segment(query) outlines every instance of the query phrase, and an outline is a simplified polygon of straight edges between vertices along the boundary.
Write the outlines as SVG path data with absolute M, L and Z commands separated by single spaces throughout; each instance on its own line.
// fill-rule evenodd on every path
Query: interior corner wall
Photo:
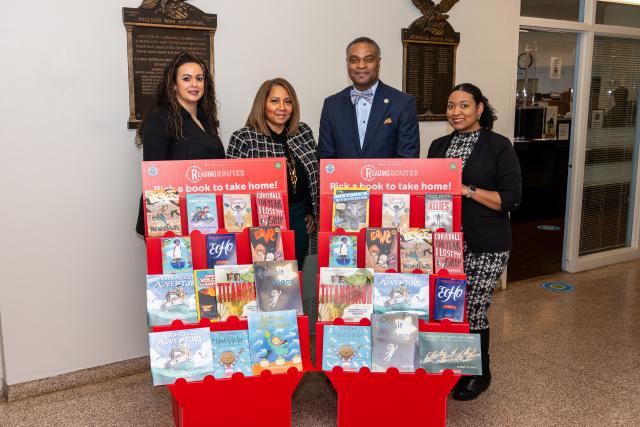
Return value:
M 0 303 L 6 381 L 9 385 L 138 357 L 148 353 L 144 285 L 145 263 L 144 242 L 133 233 L 140 191 L 139 163 L 142 155 L 133 145 L 134 132 L 126 129 L 128 114 L 128 88 L 126 40 L 121 7 L 138 7 L 140 0 L 97 2 L 31 0 L 4 4 L 0 32 L 0 52 L 5 60 L 0 81 L 0 140 L 4 148 L 0 176 L 6 190 L 0 221 L 4 226 L 1 259 Z M 280 75 L 290 80 L 300 96 L 302 119 L 310 124 L 316 135 L 323 98 L 348 85 L 343 53 L 347 42 L 360 35 L 369 35 L 378 41 L 383 51 L 381 79 L 398 88 L 402 87 L 402 46 L 399 32 L 420 14 L 410 1 L 364 0 L 327 0 L 320 2 L 293 0 L 194 0 L 190 3 L 207 12 L 219 14 L 215 41 L 216 88 L 220 105 L 221 135 L 225 145 L 232 131 L 243 126 L 255 92 L 263 80 Z M 462 38 L 457 57 L 456 82 L 473 81 L 483 89 L 501 115 L 495 130 L 504 133 L 508 131 L 515 63 L 519 3 L 501 0 L 461 1 L 450 11 L 450 21 Z M 444 122 L 420 124 L 423 156 L 430 141 L 450 131 Z

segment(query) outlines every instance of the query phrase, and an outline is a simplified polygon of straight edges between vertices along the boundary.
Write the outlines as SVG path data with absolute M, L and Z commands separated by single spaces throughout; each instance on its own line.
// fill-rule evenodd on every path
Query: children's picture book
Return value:
M 336 366 L 342 367 L 344 371 L 353 371 L 357 372 L 360 368 L 365 367 L 371 368 L 371 328 L 368 326 L 348 326 L 326 325 L 324 328 L 323 347 L 322 364 L 322 370 L 326 371 L 330 371 Z
M 299 316 L 303 314 L 300 283 L 297 265 L 297 261 L 288 261 L 254 262 L 256 292 L 258 307 L 259 311 L 267 312 L 289 310 L 296 310 Z
M 373 313 L 404 312 L 414 313 L 427 322 L 429 318 L 429 274 L 381 273 L 374 273 L 373 294 Z
M 188 220 L 188 228 L 189 233 L 195 230 L 199 231 L 203 234 L 215 233 L 218 229 L 218 220 L 216 198 L 215 194 L 186 194 L 186 201 Z
M 423 273 L 428 274 L 432 272 L 433 259 L 432 246 L 432 230 L 429 228 L 411 228 L 400 233 L 400 271 L 404 273 L 410 273 L 419 268 Z
M 153 384 L 154 386 L 172 384 L 179 378 L 183 378 L 188 381 L 195 381 L 202 380 L 206 376 L 214 373 L 210 333 L 209 328 L 196 328 L 161 332 L 149 333 L 150 362 Z
M 263 261 L 279 261 L 284 260 L 283 244 L 280 229 L 279 227 L 269 226 L 262 227 L 254 227 L 250 228 L 249 234 L 251 245 L 252 262 Z
M 334 189 L 333 198 L 332 232 L 341 227 L 345 232 L 359 232 L 361 228 L 368 228 L 369 212 L 369 190 L 365 188 L 353 187 L 338 187 Z
M 453 322 L 463 322 L 464 316 L 466 293 L 466 281 L 446 278 L 437 278 L 435 284 L 434 320 L 450 319 Z
M 397 237 L 398 231 L 394 228 L 384 228 L 375 227 L 366 229 L 366 244 L 365 267 L 369 268 L 373 268 L 375 272 L 385 272 L 390 269 L 398 270 L 398 242 Z
M 249 343 L 247 330 L 232 330 L 228 331 L 211 331 L 211 338 L 214 369 L 214 378 L 230 378 L 235 372 L 240 372 L 247 376 L 251 376 L 251 367 Z
M 270 226 L 279 227 L 282 229 L 287 229 L 284 205 L 281 192 L 259 192 L 255 194 L 256 201 L 256 205 L 258 217 L 258 226 Z
M 181 216 L 179 202 L 179 196 L 177 190 L 171 189 L 165 189 L 161 190 L 151 190 L 145 191 L 145 201 L 147 233 L 148 237 L 162 237 L 167 231 L 171 231 L 178 235 L 182 234 Z
M 216 297 L 218 305 L 217 309 L 220 321 L 225 321 L 231 316 L 235 316 L 239 318 L 246 318 L 249 312 L 253 312 L 257 311 L 256 295 L 254 273 L 253 265 L 218 265 L 214 268 L 215 274 Z
M 388 227 L 395 228 L 400 232 L 401 232 L 409 228 L 410 212 L 410 194 L 383 194 L 382 203 L 382 227 Z
M 479 334 L 457 333 L 442 333 L 420 332 L 420 367 L 424 368 L 427 373 L 440 373 L 447 369 L 451 369 L 456 374 L 482 375 L 481 347 Z
M 213 268 L 217 265 L 233 265 L 237 263 L 236 240 L 235 234 L 230 233 L 228 234 L 210 234 L 205 236 L 207 265 L 209 269 Z
M 196 294 L 197 314 L 197 320 L 204 318 L 210 319 L 212 321 L 218 321 L 219 319 L 217 307 L 216 288 L 215 283 L 215 273 L 214 269 L 205 269 L 201 270 L 194 270 L 194 281 Z
M 453 232 L 453 210 L 452 195 L 448 194 L 425 194 L 425 228 L 430 228 L 435 232 L 442 229 L 447 232 Z
M 249 194 L 223 194 L 223 203 L 224 221 L 225 227 L 228 232 L 241 232 L 244 228 L 253 226 L 251 199 Z
M 370 319 L 373 310 L 372 299 L 373 268 L 349 268 L 345 267 L 335 268 L 321 267 L 318 291 L 318 321 L 331 322 L 338 318 L 342 318 L 346 322 L 359 322 L 362 318 Z
M 373 313 L 372 318 L 372 372 L 385 372 L 388 368 L 395 367 L 401 372 L 413 372 L 417 369 L 419 360 L 419 339 L 418 318 L 415 314 L 407 313 L 393 313 L 377 314 Z
M 193 276 L 190 274 L 160 274 L 158 275 L 147 275 L 146 279 L 147 283 L 147 306 L 148 322 L 149 326 L 169 325 L 174 320 L 180 320 L 186 323 L 197 323 L 198 319 L 196 304 L 196 299 Z
M 330 235 L 329 250 L 329 267 L 357 267 L 357 236 L 353 235 Z
M 193 266 L 192 262 L 191 241 L 189 237 L 172 237 L 161 239 L 162 260 L 163 274 L 186 273 L 192 274 Z
M 252 373 L 257 376 L 264 370 L 270 370 L 273 374 L 286 373 L 289 368 L 294 367 L 301 371 L 303 370 L 302 358 L 296 312 L 295 310 L 284 310 L 286 311 L 258 312 L 249 313 L 248 320 L 249 339 L 251 354 Z
M 464 274 L 464 260 L 463 256 L 464 250 L 463 232 L 438 232 L 433 234 L 434 267 L 436 274 L 445 268 L 449 274 Z

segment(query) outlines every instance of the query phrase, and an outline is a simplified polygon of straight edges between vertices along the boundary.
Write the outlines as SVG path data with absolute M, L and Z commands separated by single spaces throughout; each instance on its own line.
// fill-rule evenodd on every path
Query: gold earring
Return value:
M 482 115 L 478 115 L 477 118 L 478 122 L 480 120 L 481 116 Z

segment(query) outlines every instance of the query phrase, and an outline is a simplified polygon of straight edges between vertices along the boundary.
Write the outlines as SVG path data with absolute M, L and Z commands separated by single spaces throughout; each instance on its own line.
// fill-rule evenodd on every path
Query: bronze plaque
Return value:
M 217 25 L 217 15 L 207 14 L 194 7 L 179 0 L 156 1 L 145 0 L 139 8 L 123 8 L 123 20 L 127 33 L 128 53 L 130 115 L 128 121 L 128 129 L 135 129 L 145 113 L 153 107 L 157 86 L 161 79 L 164 67 L 179 51 L 187 51 L 197 54 L 207 62 L 212 73 L 214 69 L 214 36 Z
M 454 86 L 455 78 L 456 50 L 459 43 L 453 42 L 439 41 L 435 42 L 427 39 L 429 37 L 413 35 L 404 28 L 402 35 L 404 54 L 403 79 L 403 91 L 416 97 L 418 117 L 420 121 L 439 121 L 446 120 L 446 107 L 449 93 Z

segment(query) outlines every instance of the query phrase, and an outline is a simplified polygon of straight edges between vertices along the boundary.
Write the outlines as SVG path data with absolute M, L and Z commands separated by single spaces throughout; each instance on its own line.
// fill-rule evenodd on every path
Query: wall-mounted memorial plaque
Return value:
M 402 29 L 403 55 L 403 90 L 416 97 L 418 117 L 422 121 L 433 121 L 446 120 L 446 107 L 449 93 L 455 82 L 456 49 L 460 42 L 460 33 L 455 32 L 447 20 L 446 13 L 460 0 L 443 0 L 436 6 L 432 0 L 412 0 L 413 3 L 424 15 L 417 19 L 407 29 Z
M 129 85 L 129 101 L 130 113 L 128 121 L 128 129 L 135 129 L 146 111 L 153 107 L 156 90 L 166 64 L 180 51 L 187 51 L 197 54 L 207 62 L 212 73 L 214 69 L 214 36 L 217 25 L 217 15 L 205 13 L 182 0 L 144 0 L 138 8 L 123 8 L 123 20 L 127 33 L 127 45 Z

